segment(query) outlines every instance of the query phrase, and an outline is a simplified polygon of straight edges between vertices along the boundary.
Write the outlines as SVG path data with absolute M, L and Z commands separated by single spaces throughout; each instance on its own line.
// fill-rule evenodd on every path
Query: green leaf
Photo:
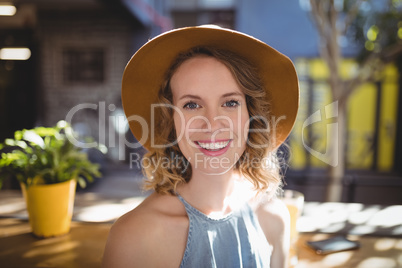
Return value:
M 77 181 L 81 188 L 85 188 L 87 184 L 85 180 L 86 179 L 84 179 L 80 177 L 76 179 L 78 180 Z
M 82 151 L 82 149 L 77 147 L 68 140 L 66 133 L 74 134 L 73 130 L 68 123 L 61 121 L 54 127 L 39 127 L 28 130 L 19 130 L 14 133 L 14 139 L 6 139 L 0 146 L 2 148 L 10 147 L 11 152 L 1 154 L 0 165 L 0 174 L 11 175 L 28 186 L 35 182 L 31 179 L 37 176 L 41 176 L 45 184 L 57 183 L 72 179 L 76 179 L 80 186 L 84 188 L 88 182 L 92 182 L 96 176 L 100 178 L 99 165 L 91 162 L 88 158 L 87 153 Z M 85 140 L 93 140 L 93 137 L 80 137 Z M 0 176 L 0 183 L 4 180 L 4 176 Z M 102 152 L 106 152 L 105 148 L 100 147 Z
M 37 132 L 30 130 L 28 130 L 24 132 L 23 137 L 24 140 L 28 141 L 34 145 L 37 145 L 43 149 L 44 149 L 45 144 L 44 141 L 41 136 L 36 133 Z

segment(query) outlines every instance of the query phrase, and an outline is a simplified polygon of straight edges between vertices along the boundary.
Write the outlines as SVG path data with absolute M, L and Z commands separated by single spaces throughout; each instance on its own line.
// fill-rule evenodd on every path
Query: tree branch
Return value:
M 315 0 L 310 0 L 310 4 L 311 8 L 312 9 L 310 13 L 312 16 L 313 22 L 315 25 L 319 33 L 319 36 L 326 36 L 325 31 L 325 14 L 323 14 L 322 3 L 322 2 Z
M 345 35 L 349 27 L 356 18 L 358 14 L 358 13 L 361 3 L 367 0 L 356 0 L 356 1 L 352 7 L 351 7 L 344 20 L 344 23 L 343 28 L 341 32 L 342 35 Z
M 330 0 L 329 3 L 330 4 L 328 8 L 329 10 L 329 27 L 328 34 L 329 44 L 331 52 L 331 57 L 333 60 L 333 69 L 332 71 L 338 72 L 339 61 L 341 56 L 340 53 L 340 48 L 338 42 L 339 32 L 337 28 L 338 11 L 337 11 L 335 7 L 334 0 Z
M 336 10 L 334 0 L 310 0 L 311 10 L 311 15 L 315 25 L 319 33 L 320 41 L 320 53 L 322 58 L 328 67 L 329 69 L 329 82 L 331 86 L 331 90 L 334 97 L 338 98 L 340 93 L 342 81 L 339 75 L 339 63 L 341 59 L 341 55 L 338 40 L 339 31 L 337 29 L 338 10 Z

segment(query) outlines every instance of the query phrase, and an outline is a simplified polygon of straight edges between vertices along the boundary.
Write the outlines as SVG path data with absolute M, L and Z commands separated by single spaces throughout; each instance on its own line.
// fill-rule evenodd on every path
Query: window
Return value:
M 69 48 L 63 50 L 63 81 L 66 83 L 102 83 L 104 80 L 104 50 L 101 48 Z

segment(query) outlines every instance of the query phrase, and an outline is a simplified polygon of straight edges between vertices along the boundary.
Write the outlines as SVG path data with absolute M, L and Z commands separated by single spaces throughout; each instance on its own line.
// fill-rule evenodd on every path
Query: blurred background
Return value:
M 92 136 L 109 149 L 106 155 L 90 152 L 90 157 L 101 164 L 105 175 L 121 168 L 129 181 L 131 174 L 140 174 L 134 165 L 130 164 L 130 153 L 142 154 L 144 150 L 129 148 L 134 139 L 124 120 L 120 96 L 121 80 L 124 68 L 131 56 L 149 39 L 163 32 L 177 27 L 213 24 L 238 30 L 258 38 L 290 57 L 296 67 L 299 76 L 301 95 L 299 116 L 288 142 L 291 153 L 286 153 L 289 163 L 285 175 L 285 187 L 303 192 L 307 201 L 339 201 L 372 204 L 402 204 L 402 103 L 401 84 L 402 56 L 402 0 L 353 1 L 349 0 L 316 1 L 300 0 L 59 0 L 0 0 L 0 140 L 11 137 L 16 130 L 38 126 L 51 126 L 60 120 L 71 119 L 74 129 L 79 133 Z M 4 190 L 18 186 L 11 182 L 2 186 Z

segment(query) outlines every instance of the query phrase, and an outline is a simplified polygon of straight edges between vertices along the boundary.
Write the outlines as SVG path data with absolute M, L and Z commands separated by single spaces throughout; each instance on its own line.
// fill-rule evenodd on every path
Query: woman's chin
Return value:
M 212 176 L 215 175 L 224 175 L 228 173 L 233 171 L 233 168 L 217 168 L 209 167 L 211 168 L 200 169 L 199 172 L 203 173 L 203 174 Z
M 236 161 L 229 161 L 229 159 L 224 159 L 217 157 L 204 159 L 201 161 L 191 162 L 194 171 L 196 170 L 204 174 L 209 175 L 223 175 L 229 172 L 233 171 Z

